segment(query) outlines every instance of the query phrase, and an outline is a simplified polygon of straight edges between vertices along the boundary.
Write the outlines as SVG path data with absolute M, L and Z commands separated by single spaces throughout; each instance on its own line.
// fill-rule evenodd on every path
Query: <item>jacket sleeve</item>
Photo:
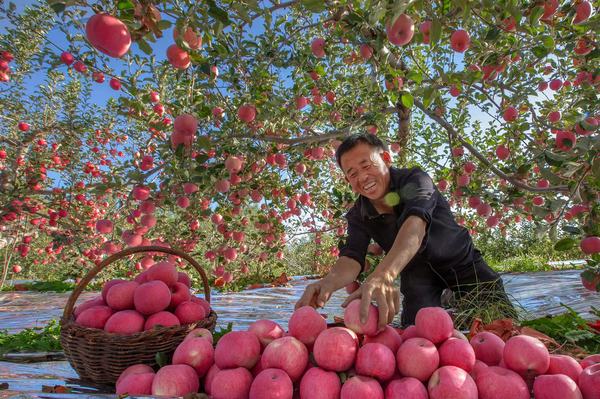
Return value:
M 403 205 L 403 210 L 397 221 L 399 228 L 409 216 L 418 216 L 426 222 L 426 233 L 419 251 L 419 253 L 425 249 L 433 216 L 433 213 L 437 203 L 437 192 L 434 183 L 427 173 L 417 168 L 412 171 L 405 184 L 401 187 L 399 192 L 400 200 Z

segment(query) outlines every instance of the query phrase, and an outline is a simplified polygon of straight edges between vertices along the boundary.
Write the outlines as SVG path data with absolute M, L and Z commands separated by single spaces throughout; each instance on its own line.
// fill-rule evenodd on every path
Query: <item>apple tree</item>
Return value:
M 364 129 L 389 143 L 398 166 L 418 166 L 427 170 L 451 203 L 460 222 L 473 233 L 493 229 L 505 235 L 527 223 L 556 241 L 556 249 L 579 247 L 590 260 L 589 273 L 598 273 L 600 242 L 598 95 L 600 84 L 597 1 L 452 1 L 352 0 L 228 1 L 89 1 L 51 0 L 17 11 L 9 2 L 0 13 L 9 28 L 0 37 L 0 105 L 0 221 L 6 253 L 25 258 L 36 241 L 38 261 L 49 263 L 58 256 L 77 260 L 74 275 L 122 247 L 154 243 L 181 247 L 204 259 L 218 285 L 228 284 L 259 268 L 270 270 L 284 265 L 284 246 L 295 237 L 308 234 L 315 243 L 314 269 L 322 270 L 337 256 L 337 243 L 345 234 L 343 214 L 355 199 L 335 163 L 334 150 L 348 133 Z M 95 94 L 111 90 L 111 98 L 103 103 L 95 101 Z M 154 260 L 149 255 L 136 265 L 147 268 Z

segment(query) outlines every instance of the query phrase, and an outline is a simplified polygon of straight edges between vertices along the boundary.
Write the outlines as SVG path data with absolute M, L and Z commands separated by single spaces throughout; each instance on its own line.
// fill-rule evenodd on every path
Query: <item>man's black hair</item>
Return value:
M 368 144 L 372 147 L 383 150 L 388 151 L 387 145 L 380 139 L 375 135 L 368 133 L 363 132 L 359 132 L 347 136 L 339 146 L 336 151 L 336 160 L 338 165 L 341 169 L 341 159 L 342 155 L 349 151 L 353 148 L 360 143 Z

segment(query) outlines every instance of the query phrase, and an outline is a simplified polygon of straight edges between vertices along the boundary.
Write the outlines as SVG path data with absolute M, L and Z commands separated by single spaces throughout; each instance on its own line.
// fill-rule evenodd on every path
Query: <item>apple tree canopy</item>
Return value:
M 583 251 L 589 254 L 600 252 L 599 151 L 600 25 L 597 1 L 443 0 L 438 1 L 346 0 L 233 1 L 227 0 L 101 1 L 50 0 L 19 8 L 9 2 L 1 3 L 0 68 L 0 227 L 5 243 L 24 258 L 36 240 L 45 242 L 39 249 L 51 257 L 74 255 L 95 262 L 122 247 L 158 243 L 200 252 L 226 283 L 251 263 L 282 260 L 284 244 L 301 232 L 314 233 L 318 255 L 336 257 L 336 240 L 345 234 L 343 214 L 354 198 L 336 165 L 333 151 L 345 136 L 358 130 L 376 134 L 389 143 L 397 166 L 419 166 L 428 172 L 453 205 L 459 221 L 474 233 L 486 229 L 508 230 L 528 220 L 559 239 L 557 249 L 572 248 L 585 237 L 596 237 Z

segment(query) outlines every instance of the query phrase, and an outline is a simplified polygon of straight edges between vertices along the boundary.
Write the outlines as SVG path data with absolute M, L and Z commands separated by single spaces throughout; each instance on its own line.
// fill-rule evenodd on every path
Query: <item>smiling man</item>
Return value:
M 377 303 L 379 311 L 379 330 L 391 322 L 400 309 L 400 296 L 394 282 L 399 275 L 403 297 L 401 322 L 403 327 L 414 323 L 417 311 L 422 307 L 441 306 L 441 294 L 444 289 L 449 288 L 458 296 L 483 287 L 494 295 L 485 296 L 491 301 L 505 301 L 511 317 L 515 315 L 505 291 L 500 276 L 489 267 L 475 247 L 467 230 L 457 224 L 447 202 L 437 189 L 428 174 L 418 168 L 400 169 L 391 166 L 391 156 L 384 143 L 374 135 L 361 133 L 348 136 L 337 149 L 336 159 L 353 191 L 360 195 L 346 216 L 348 223 L 346 243 L 340 249 L 339 257 L 329 273 L 322 279 L 309 285 L 297 303 L 296 308 L 307 305 L 320 308 L 328 301 L 332 293 L 354 281 L 364 269 L 368 245 L 372 239 L 384 249 L 385 256 L 360 287 L 348 297 L 342 306 L 357 298 L 361 298 L 361 319 L 366 320 L 368 305 L 373 301 Z

